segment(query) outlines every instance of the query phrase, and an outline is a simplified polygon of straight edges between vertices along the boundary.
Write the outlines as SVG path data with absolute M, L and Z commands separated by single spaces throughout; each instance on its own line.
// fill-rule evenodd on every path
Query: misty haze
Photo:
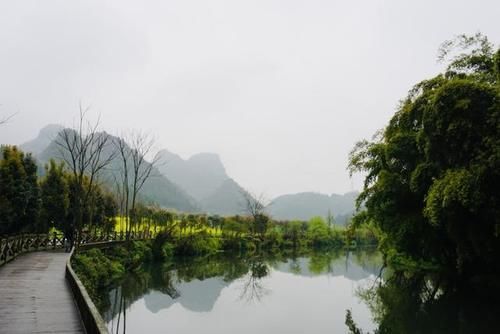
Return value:
M 500 310 L 500 45 L 499 4 L 495 1 L 373 1 L 346 3 L 333 1 L 129 1 L 20 0 L 0 3 L 0 294 L 0 333 L 283 333 L 490 333 Z

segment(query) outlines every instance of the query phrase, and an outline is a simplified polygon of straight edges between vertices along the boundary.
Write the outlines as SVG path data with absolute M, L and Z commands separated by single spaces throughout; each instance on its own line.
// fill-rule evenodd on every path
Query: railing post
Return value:
M 10 244 L 10 237 L 8 236 L 6 240 L 6 250 L 5 248 L 6 252 L 5 251 L 6 255 L 6 263 L 9 259 L 9 252 L 11 251 L 11 247 L 9 246 Z
M 12 238 L 12 243 L 13 257 L 16 257 L 18 252 L 17 251 L 17 238 L 18 237 L 14 236 Z
M 0 238 L 0 265 L 2 265 L 4 261 L 4 248 L 3 246 L 4 242 L 4 238 Z
M 17 240 L 16 236 L 13 236 L 12 239 L 12 243 L 13 257 L 16 257 L 17 255 L 17 245 L 16 240 Z

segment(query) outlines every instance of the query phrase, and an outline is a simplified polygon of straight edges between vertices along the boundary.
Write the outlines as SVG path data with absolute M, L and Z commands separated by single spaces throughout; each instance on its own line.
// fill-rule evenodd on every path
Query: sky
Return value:
M 442 42 L 462 33 L 471 34 L 481 31 L 496 45 L 500 45 L 500 2 L 496 0 L 465 1 L 461 0 L 420 1 L 384 0 L 349 1 L 321 0 L 213 0 L 209 1 L 195 0 L 84 0 L 18 0 L 0 2 L 0 116 L 15 114 L 9 123 L 0 127 L 0 143 L 19 144 L 35 137 L 42 126 L 53 123 L 71 126 L 78 114 L 79 104 L 90 108 L 91 117 L 100 116 L 102 129 L 115 134 L 132 129 L 150 132 L 156 137 L 157 149 L 165 148 L 186 158 L 200 152 L 218 152 L 229 175 L 252 192 L 272 197 L 282 194 L 309 191 L 328 193 L 342 193 L 361 188 L 361 176 L 350 179 L 346 169 L 349 151 L 358 140 L 369 138 L 386 124 L 412 85 L 441 71 L 444 65 L 436 62 L 437 50 Z

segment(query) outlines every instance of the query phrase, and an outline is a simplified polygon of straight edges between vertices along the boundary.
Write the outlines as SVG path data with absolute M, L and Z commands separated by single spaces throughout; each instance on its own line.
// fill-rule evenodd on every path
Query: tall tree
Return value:
M 127 239 L 132 229 L 137 223 L 136 205 L 137 205 L 138 196 L 146 181 L 150 178 L 155 167 L 159 162 L 159 155 L 154 153 L 154 148 L 155 140 L 150 134 L 135 131 L 115 140 L 115 144 L 121 163 L 120 173 L 121 177 L 121 191 L 124 197 L 126 221 L 127 221 Z M 151 157 L 151 161 L 147 161 L 147 157 Z
M 496 51 L 484 36 L 478 35 L 471 37 L 463 36 L 444 44 L 441 53 L 443 57 L 452 57 L 445 73 L 419 83 L 410 92 L 384 130 L 373 142 L 364 141 L 357 144 L 350 157 L 350 172 L 362 171 L 366 173 L 364 187 L 357 204 L 364 204 L 366 209 L 361 212 L 354 221 L 372 221 L 386 236 L 383 243 L 384 249 L 396 261 L 405 258 L 416 263 L 447 268 L 453 277 L 470 277 L 476 272 L 500 272 L 500 238 L 500 172 L 500 50 Z
M 88 107 L 86 110 L 80 106 L 80 111 L 78 120 L 75 129 L 65 129 L 59 133 L 55 143 L 59 146 L 60 157 L 65 163 L 71 174 L 71 189 L 74 197 L 71 207 L 74 224 L 77 233 L 78 238 L 84 225 L 84 209 L 89 206 L 93 190 L 98 184 L 98 179 L 99 175 L 111 162 L 115 156 L 115 152 L 107 134 L 99 131 L 99 120 L 93 124 L 87 120 Z M 88 215 L 88 219 L 92 220 L 92 215 Z
M 42 203 L 41 212 L 41 225 L 44 230 L 46 230 L 52 225 L 61 230 L 66 230 L 67 211 L 69 206 L 68 187 L 65 175 L 63 163 L 57 164 L 52 158 L 49 163 L 45 168 L 47 173 L 40 183 Z
M 37 226 L 40 203 L 40 199 L 39 188 L 37 182 L 37 166 L 35 161 L 30 154 L 26 155 L 15 146 L 1 146 L 2 158 L 0 161 L 0 234 L 9 234 L 35 230 Z
M 257 196 L 247 191 L 241 191 L 244 201 L 243 206 L 245 213 L 252 218 L 252 229 L 254 234 L 264 235 L 267 229 L 270 220 L 269 216 L 265 212 L 265 208 L 267 207 L 268 203 L 263 194 Z

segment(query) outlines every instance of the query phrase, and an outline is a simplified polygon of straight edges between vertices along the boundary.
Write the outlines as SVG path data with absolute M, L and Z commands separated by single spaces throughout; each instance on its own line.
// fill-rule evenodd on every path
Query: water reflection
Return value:
M 439 274 L 409 273 L 392 273 L 388 275 L 375 286 L 360 290 L 359 294 L 370 308 L 378 327 L 370 333 L 398 333 L 404 334 L 423 333 L 498 333 L 498 317 L 500 310 L 498 282 L 494 284 L 488 284 L 485 280 L 480 284 L 457 285 L 455 281 L 445 280 Z M 359 328 L 355 328 L 350 333 L 369 333 Z
M 266 285 L 271 276 L 286 273 L 302 277 L 315 277 L 319 276 L 342 277 L 354 282 L 376 276 L 381 266 L 380 254 L 373 250 L 359 252 L 350 253 L 340 252 L 321 252 L 306 254 L 289 254 L 279 253 L 232 256 L 221 254 L 209 257 L 179 258 L 175 262 L 151 263 L 146 265 L 138 271 L 127 276 L 119 286 L 103 293 L 103 298 L 99 303 L 100 310 L 112 333 L 125 333 L 132 323 L 127 318 L 131 308 L 138 300 L 142 300 L 147 311 L 155 314 L 169 309 L 177 305 L 190 312 L 207 313 L 212 311 L 223 290 L 231 285 L 233 289 L 238 290 L 238 300 L 244 304 L 257 304 L 266 301 L 274 290 Z
M 241 289 L 240 299 L 244 300 L 248 302 L 256 302 L 260 301 L 266 295 L 270 293 L 270 290 L 265 287 L 262 282 L 262 278 L 266 277 L 269 273 L 270 269 L 268 264 L 262 259 L 258 259 L 255 261 L 253 261 L 249 268 L 249 272 L 241 279 L 243 283 Z

